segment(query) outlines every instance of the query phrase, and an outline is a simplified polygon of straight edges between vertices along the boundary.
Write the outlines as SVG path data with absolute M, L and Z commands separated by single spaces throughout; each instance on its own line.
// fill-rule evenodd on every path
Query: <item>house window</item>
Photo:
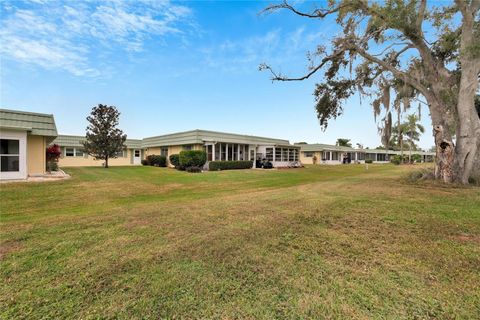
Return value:
M 75 148 L 65 148 L 65 156 L 68 157 L 74 157 L 75 155 Z
M 295 162 L 296 161 L 300 160 L 299 159 L 299 150 L 298 149 L 294 149 Z
M 331 160 L 330 159 L 330 151 L 323 151 L 322 154 L 322 160 L 327 161 Z
M 85 154 L 85 152 L 83 148 L 67 147 L 65 149 L 65 156 L 68 157 L 83 157 Z
M 303 152 L 304 153 L 304 157 L 311 158 L 309 157 L 313 157 L 314 153 L 315 152 L 309 152 L 311 151 L 305 152 L 307 151 Z
M 278 161 L 285 161 L 282 158 L 282 150 L 284 149 L 280 148 L 275 148 L 275 160 Z
M 184 145 L 183 148 L 183 150 L 193 150 L 193 146 L 191 145 Z
M 377 161 L 386 161 L 386 154 L 377 154 Z
M 117 152 L 115 155 L 116 158 L 125 157 L 126 157 L 126 151 L 124 150 L 120 150 L 122 151 Z M 78 154 L 77 155 L 78 157 Z
M 332 152 L 332 160 L 337 161 L 339 160 L 339 152 Z
M 220 160 L 223 161 L 227 160 L 226 159 L 226 154 L 227 156 L 226 151 L 227 145 L 222 143 L 221 145 L 220 143 L 221 156 Z
M 160 155 L 163 156 L 168 157 L 168 147 L 162 147 L 160 151 Z
M 235 144 L 231 145 L 233 149 L 233 158 L 230 160 L 237 160 L 238 158 L 238 150 L 239 146 L 238 144 Z
M 358 159 L 359 160 L 365 160 L 365 153 L 357 153 Z
M 288 161 L 295 161 L 294 158 L 295 160 L 294 156 L 295 157 L 294 153 L 294 149 L 288 149 Z
M 230 161 L 235 160 L 237 159 L 233 159 L 233 149 L 235 145 L 229 144 L 228 147 L 228 160 Z
M 212 145 L 208 145 L 204 147 L 204 150 L 207 154 L 207 161 L 212 161 L 213 159 L 212 160 L 213 154 L 213 147 Z
M 250 151 L 250 161 L 255 161 L 255 151 L 256 150 L 252 149 Z
M 76 147 L 75 152 L 75 156 L 78 157 L 83 157 L 84 155 L 84 149 L 77 149 Z
M 20 148 L 20 141 L 11 139 L 1 139 L 1 148 L 0 152 L 1 164 L 1 172 L 18 172 L 19 170 L 20 156 L 19 152 Z
M 269 161 L 273 161 L 273 148 L 266 148 L 266 160 Z

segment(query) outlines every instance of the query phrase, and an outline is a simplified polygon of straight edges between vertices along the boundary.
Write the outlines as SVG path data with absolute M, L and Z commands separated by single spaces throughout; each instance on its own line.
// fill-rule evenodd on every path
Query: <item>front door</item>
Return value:
M 141 151 L 137 149 L 135 149 L 134 152 L 134 164 L 137 165 L 141 164 Z

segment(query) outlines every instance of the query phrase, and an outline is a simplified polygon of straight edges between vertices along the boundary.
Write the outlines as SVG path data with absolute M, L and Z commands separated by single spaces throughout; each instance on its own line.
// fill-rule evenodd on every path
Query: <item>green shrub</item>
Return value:
M 422 156 L 419 154 L 413 154 L 411 157 L 412 162 L 415 162 L 420 163 L 422 160 Z
M 169 156 L 170 164 L 172 165 L 176 168 L 178 168 L 180 166 L 179 155 L 177 154 L 173 154 Z
M 365 162 L 367 164 L 369 164 L 373 163 L 373 160 L 371 159 L 366 159 Z
M 145 166 L 149 166 L 150 164 L 148 160 L 144 159 L 142 159 L 141 162 L 142 165 Z
M 192 167 L 201 167 L 205 164 L 207 159 L 207 155 L 205 151 L 197 150 L 185 150 L 180 152 L 179 157 L 180 166 L 185 168 Z
M 149 165 L 153 166 L 162 167 L 166 167 L 166 157 L 161 155 L 148 155 L 146 159 Z
M 210 162 L 209 163 L 209 170 L 215 171 L 218 170 L 223 170 L 242 169 L 248 169 L 252 168 L 253 165 L 253 161 L 212 161 Z
M 396 165 L 400 165 L 402 163 L 402 159 L 401 155 L 396 155 L 392 157 L 391 156 L 390 162 Z
M 47 164 L 47 171 L 51 172 L 52 171 L 58 171 L 58 163 L 55 161 L 49 161 Z

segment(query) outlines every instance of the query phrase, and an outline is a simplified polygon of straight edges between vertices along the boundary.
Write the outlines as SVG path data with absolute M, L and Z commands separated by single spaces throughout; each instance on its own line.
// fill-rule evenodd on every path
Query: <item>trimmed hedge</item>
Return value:
M 206 163 L 207 159 L 207 155 L 205 151 L 197 150 L 185 150 L 180 152 L 179 157 L 179 162 L 181 167 L 186 167 L 184 168 L 193 167 L 201 167 Z
M 166 157 L 161 155 L 150 155 L 146 157 L 146 158 L 148 165 L 152 166 L 165 167 L 166 167 L 167 161 L 166 162 Z
M 170 163 L 176 168 L 178 168 L 180 166 L 179 155 L 177 154 L 173 154 L 169 156 Z
M 254 162 L 250 161 L 212 161 L 210 162 L 209 163 L 209 170 L 213 171 L 222 170 L 243 169 L 248 169 L 252 168 Z
M 371 159 L 366 159 L 365 162 L 367 164 L 372 164 L 373 162 L 373 160 Z

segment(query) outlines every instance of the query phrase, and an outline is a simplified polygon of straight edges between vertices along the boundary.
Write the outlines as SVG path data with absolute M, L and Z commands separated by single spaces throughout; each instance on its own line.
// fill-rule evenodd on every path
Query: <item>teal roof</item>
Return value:
M 143 147 L 155 147 L 177 145 L 202 144 L 205 142 L 222 142 L 227 143 L 250 144 L 275 145 L 290 145 L 288 140 L 270 138 L 248 135 L 202 130 L 197 129 L 189 131 L 168 134 L 145 138 L 143 140 Z
M 51 137 L 57 137 L 57 131 L 56 126 L 53 115 L 49 114 L 36 113 L 21 111 L 14 110 L 0 109 L 0 128 L 18 130 L 23 130 L 27 131 L 32 135 L 37 135 Z
M 58 136 L 52 143 L 52 144 L 56 144 L 60 146 L 61 147 L 83 147 L 82 142 L 85 141 L 85 136 L 69 135 L 58 135 Z M 128 149 L 129 148 L 138 148 L 138 149 L 142 148 L 142 140 L 136 139 L 127 139 L 125 143 Z

